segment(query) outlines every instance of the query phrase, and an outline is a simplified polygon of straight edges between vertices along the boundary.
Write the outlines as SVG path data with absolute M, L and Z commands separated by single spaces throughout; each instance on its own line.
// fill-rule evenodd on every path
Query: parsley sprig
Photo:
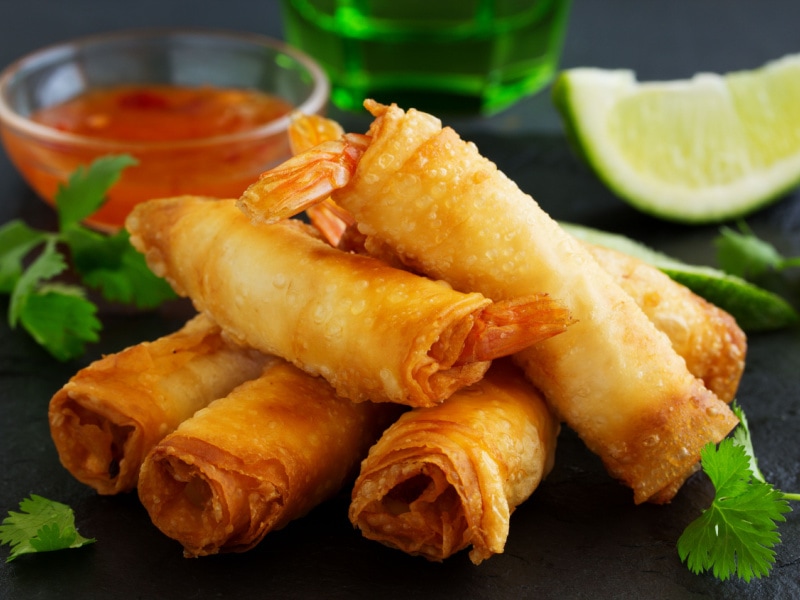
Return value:
M 719 235 L 715 238 L 714 243 L 717 249 L 717 258 L 721 267 L 725 272 L 750 280 L 755 280 L 769 273 L 779 273 L 794 267 L 800 267 L 800 257 L 785 257 L 771 244 L 759 238 L 745 222 L 739 222 L 738 231 L 729 227 L 721 227 Z
M 130 245 L 127 232 L 122 230 L 113 235 L 101 233 L 85 226 L 81 223 L 102 206 L 106 199 L 108 190 L 117 182 L 123 170 L 137 162 L 128 155 L 100 157 L 86 168 L 78 168 L 57 192 L 58 232 L 52 232 L 33 229 L 17 218 L 0 227 L 0 293 L 10 294 L 8 321 L 12 329 L 21 326 L 56 359 L 65 361 L 81 355 L 87 343 L 96 342 L 102 327 L 97 315 L 97 307 L 88 296 L 87 288 L 97 290 L 106 301 L 132 304 L 141 309 L 153 308 L 175 295 L 167 283 L 151 273 L 142 256 Z M 68 283 L 59 279 L 70 267 L 74 269 L 81 283 Z
M 80 547 L 95 542 L 95 539 L 81 536 L 75 526 L 74 511 L 67 505 L 33 494 L 19 503 L 20 512 L 9 511 L 9 516 L 4 519 L 0 525 L 0 543 L 11 545 L 11 552 L 5 562 L 9 562 L 24 554 Z
M 790 511 L 789 501 L 800 501 L 800 494 L 782 492 L 766 481 L 757 464 L 746 416 L 738 405 L 734 404 L 733 409 L 740 422 L 733 435 L 716 445 L 712 443 L 706 444 L 701 453 L 701 465 L 717 491 L 711 506 L 689 525 L 679 539 L 677 545 L 679 556 L 695 574 L 709 571 L 720 580 L 726 580 L 734 575 L 748 583 L 754 578 L 760 578 L 769 574 L 775 561 L 775 546 L 781 542 L 777 524 L 786 520 L 784 514 Z

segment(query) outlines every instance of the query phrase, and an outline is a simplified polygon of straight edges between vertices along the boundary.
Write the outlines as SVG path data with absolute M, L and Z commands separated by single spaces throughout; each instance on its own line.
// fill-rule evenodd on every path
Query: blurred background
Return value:
M 756 67 L 771 59 L 800 50 L 797 25 L 800 21 L 800 3 L 795 0 L 762 0 L 753 11 L 753 0 L 573 0 L 560 67 L 590 66 L 633 69 L 641 80 L 686 78 L 698 71 L 723 72 Z M 247 31 L 283 38 L 283 29 L 278 0 L 139 0 L 125 3 L 102 0 L 26 0 L 24 12 L 14 9 L 22 0 L 3 0 L 0 22 L 0 67 L 42 46 L 78 36 L 117 29 L 156 26 L 209 27 Z M 561 126 L 546 90 L 491 118 L 478 118 L 456 123 L 463 134 L 475 129 L 511 132 L 558 132 Z M 10 168 L 4 155 L 1 169 Z M 341 120 L 348 125 L 351 117 L 345 114 Z M 353 127 L 361 122 L 353 119 Z
M 632 69 L 640 81 L 688 78 L 699 71 L 726 72 L 757 67 L 786 54 L 800 52 L 797 24 L 800 20 L 800 3 L 796 0 L 764 0 L 756 4 L 751 0 L 573 0 L 559 68 L 583 66 Z M 253 32 L 277 38 L 285 37 L 279 0 L 206 0 L 139 0 L 125 3 L 102 0 L 26 0 L 24 7 L 19 0 L 3 0 L 0 22 L 0 68 L 43 46 L 90 34 L 130 28 L 182 26 Z M 502 151 L 502 156 L 489 156 L 494 160 L 501 159 L 506 165 L 534 159 L 547 161 L 552 153 L 547 148 L 563 145 L 562 124 L 551 100 L 549 86 L 542 91 L 491 117 L 441 117 L 465 138 L 480 142 L 481 136 L 501 134 L 508 143 L 493 145 Z M 27 195 L 31 192 L 13 169 L 5 153 L 0 150 L 0 195 Z M 344 113 L 332 106 L 327 113 L 350 131 L 365 131 L 371 119 L 365 114 Z M 540 166 L 534 197 L 547 200 L 547 169 Z M 531 146 L 531 136 L 544 140 L 538 149 L 516 159 L 510 154 Z M 6 204 L 0 202 L 0 222 L 11 218 Z M 523 189 L 530 188 L 524 171 L 520 183 Z M 616 216 L 611 215 L 601 225 L 616 223 Z M 558 211 L 559 201 L 547 208 Z M 782 218 L 783 223 L 800 219 Z M 556 185 L 564 186 L 563 177 Z

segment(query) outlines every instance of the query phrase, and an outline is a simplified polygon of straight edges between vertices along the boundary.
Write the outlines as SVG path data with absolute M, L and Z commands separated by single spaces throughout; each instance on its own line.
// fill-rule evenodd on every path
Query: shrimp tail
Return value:
M 564 332 L 574 322 L 569 311 L 561 302 L 553 299 L 546 294 L 534 294 L 534 295 L 511 300 L 494 302 L 483 310 L 466 339 L 461 353 L 455 364 L 459 365 L 479 361 L 491 360 L 516 353 L 539 342 Z
M 368 146 L 370 137 L 359 134 L 346 134 L 338 140 L 326 141 L 289 159 L 280 165 L 261 174 L 258 179 L 247 188 L 237 202 L 238 206 L 251 220 L 272 223 L 295 215 L 328 198 L 333 191 L 347 185 L 355 171 L 361 156 Z
M 290 118 L 290 125 L 288 131 L 290 146 L 293 156 L 309 150 L 323 142 L 340 139 L 346 132 L 338 122 L 319 115 L 294 112 Z
M 345 131 L 339 123 L 320 115 L 296 112 L 291 115 L 290 125 L 288 131 L 290 145 L 293 155 L 298 155 L 311 150 L 315 147 L 326 142 L 340 140 L 345 136 Z M 322 235 L 331 246 L 338 247 L 344 238 L 350 239 L 353 233 L 357 232 L 355 220 L 350 213 L 335 203 L 329 196 L 315 205 L 308 206 L 305 210 L 310 221 Z M 349 245 L 349 241 L 344 244 Z
M 349 213 L 336 204 L 332 199 L 328 198 L 318 204 L 309 207 L 306 211 L 311 223 L 323 236 L 330 245 L 353 252 L 357 249 L 348 245 L 342 246 L 343 239 L 351 239 L 352 234 L 357 234 L 356 222 Z M 363 243 L 358 246 L 361 249 Z

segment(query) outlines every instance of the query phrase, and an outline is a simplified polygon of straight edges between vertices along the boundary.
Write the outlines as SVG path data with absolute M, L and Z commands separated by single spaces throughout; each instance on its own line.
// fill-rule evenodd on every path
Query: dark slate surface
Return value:
M 47 430 L 46 413 L 48 398 L 79 368 L 102 354 L 176 329 L 189 311 L 180 301 L 154 314 L 105 313 L 103 339 L 81 359 L 64 365 L 52 360 L 21 331 L 11 331 L 0 318 L 0 510 L 3 515 L 31 492 L 68 503 L 76 510 L 79 531 L 100 541 L 83 549 L 22 558 L 0 566 L 0 598 L 14 600 L 70 598 L 95 599 L 272 597 L 276 598 L 499 598 L 800 598 L 800 517 L 792 512 L 780 529 L 783 539 L 771 577 L 748 584 L 693 575 L 679 562 L 674 545 L 682 530 L 709 502 L 714 490 L 702 474 L 692 478 L 669 506 L 632 506 L 630 492 L 609 479 L 598 462 L 567 429 L 560 439 L 556 469 L 533 497 L 513 514 L 506 552 L 475 568 L 463 553 L 441 564 L 430 564 L 363 540 L 346 519 L 346 493 L 320 506 L 307 517 L 270 536 L 249 554 L 184 560 L 178 545 L 153 528 L 135 495 L 100 497 L 74 480 L 60 466 Z M 701 2 L 641 3 L 605 0 L 577 0 L 564 57 L 565 66 L 581 64 L 635 68 L 651 78 L 684 77 L 699 69 L 722 70 L 752 67 L 787 52 L 800 50 L 795 31 L 799 5 L 791 2 Z M 614 198 L 570 152 L 546 97 L 540 96 L 488 121 L 458 123 L 458 127 L 555 217 L 628 234 L 682 258 L 713 265 L 712 241 L 716 228 L 669 225 L 639 214 Z M 83 0 L 66 3 L 32 1 L 0 5 L 0 63 L 45 43 L 92 31 L 144 24 L 210 25 L 280 34 L 275 4 L 228 0 L 224 3 L 158 2 L 143 0 L 129 5 Z M 760 465 L 768 479 L 784 490 L 800 490 L 800 468 L 798 394 L 800 387 L 800 330 L 751 335 L 747 368 L 738 399 L 747 412 Z M 800 194 L 796 191 L 751 220 L 751 226 L 787 253 L 800 254 Z M 19 216 L 33 225 L 52 226 L 52 214 L 29 192 L 0 153 L 0 223 Z M 351 129 L 363 126 L 361 117 L 339 115 Z M 5 315 L 7 299 L 1 300 L 0 311 Z

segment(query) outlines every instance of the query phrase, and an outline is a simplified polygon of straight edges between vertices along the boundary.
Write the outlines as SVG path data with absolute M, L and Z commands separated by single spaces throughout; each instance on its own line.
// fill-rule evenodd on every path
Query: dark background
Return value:
M 670 506 L 632 506 L 630 492 L 609 479 L 598 462 L 568 430 L 561 436 L 556 469 L 530 500 L 514 513 L 506 552 L 475 568 L 463 553 L 440 564 L 430 564 L 361 539 L 346 519 L 346 492 L 280 532 L 271 533 L 259 547 L 246 554 L 186 560 L 178 545 L 153 528 L 135 495 L 103 498 L 73 480 L 60 466 L 46 427 L 47 400 L 76 370 L 102 354 L 175 330 L 186 316 L 186 305 L 179 303 L 153 314 L 105 313 L 103 339 L 81 359 L 63 365 L 51 359 L 23 333 L 0 324 L 0 516 L 17 509 L 19 501 L 33 492 L 69 504 L 75 509 L 81 533 L 100 540 L 88 548 L 23 558 L 0 566 L 0 598 L 12 600 L 43 598 L 306 598 L 785 598 L 800 597 L 800 519 L 792 512 L 780 529 L 783 539 L 771 577 L 748 584 L 692 575 L 678 560 L 674 545 L 683 529 L 709 502 L 714 490 L 702 474 L 691 478 Z M 641 80 L 685 78 L 700 70 L 721 72 L 754 68 L 781 55 L 800 51 L 800 4 L 796 0 L 724 1 L 575 0 L 561 65 L 635 69 Z M 546 91 L 490 119 L 461 120 L 450 122 L 556 217 L 621 232 L 695 263 L 713 264 L 714 227 L 689 227 L 666 224 L 636 213 L 604 189 L 569 149 Z M 41 46 L 85 34 L 141 26 L 195 26 L 251 31 L 278 37 L 283 34 L 276 2 L 235 0 L 114 2 L 93 0 L 5 2 L 0 2 L 0 67 Z M 800 331 L 751 335 L 747 368 L 738 399 L 747 412 L 762 470 L 781 490 L 800 491 L 800 417 L 798 411 Z M 786 254 L 800 255 L 800 198 L 796 190 L 748 222 Z M 0 151 L 0 223 L 19 217 L 36 226 L 52 223 L 52 213 L 32 195 Z M 342 114 L 334 109 L 329 113 L 351 130 L 364 130 L 367 122 L 363 116 Z M 0 300 L 0 311 L 5 314 L 8 299 Z

